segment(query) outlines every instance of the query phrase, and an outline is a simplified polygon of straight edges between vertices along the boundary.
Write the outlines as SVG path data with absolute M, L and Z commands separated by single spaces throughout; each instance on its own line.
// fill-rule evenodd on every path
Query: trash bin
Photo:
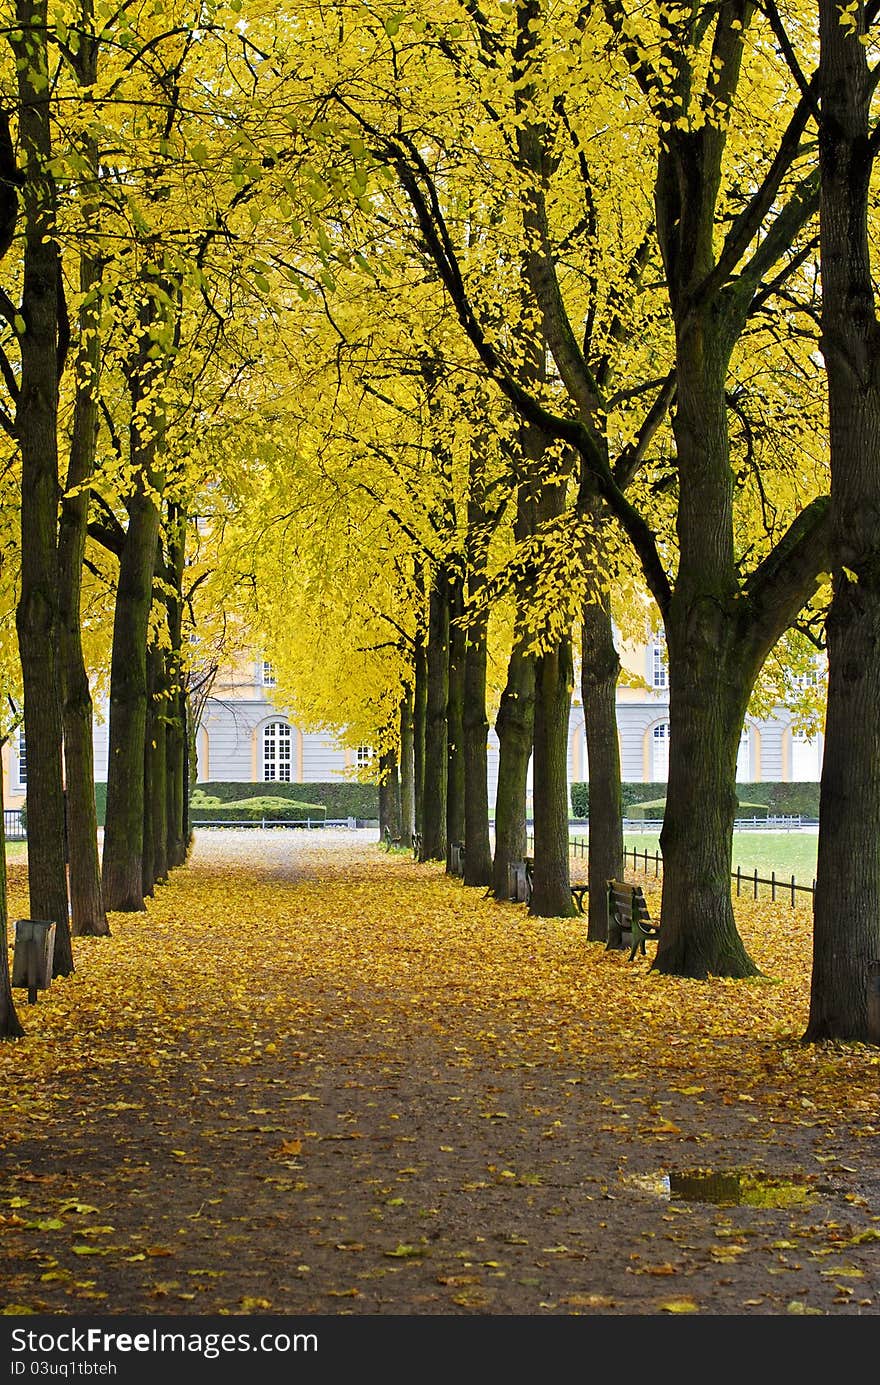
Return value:
M 38 990 L 46 990 L 51 986 L 56 928 L 55 922 L 29 919 L 17 919 L 15 925 L 13 963 L 11 983 L 13 987 L 27 987 L 29 1004 L 36 1003 Z
M 527 884 L 526 863 L 522 862 L 508 862 L 508 898 L 513 901 L 524 903 L 527 899 Z

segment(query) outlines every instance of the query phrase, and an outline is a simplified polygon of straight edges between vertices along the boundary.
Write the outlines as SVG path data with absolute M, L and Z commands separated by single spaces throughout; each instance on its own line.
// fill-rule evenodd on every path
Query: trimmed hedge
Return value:
M 348 781 L 339 783 L 327 782 L 308 783 L 219 781 L 200 782 L 196 787 L 207 796 L 217 799 L 222 803 L 270 794 L 275 797 L 324 806 L 328 819 L 346 819 L 350 817 L 365 819 L 377 819 L 379 812 L 378 786 L 374 784 Z
M 757 783 L 742 783 L 735 785 L 740 807 L 765 805 L 769 816 L 800 816 L 817 819 L 819 815 L 819 782 L 776 782 L 766 781 Z M 665 799 L 667 783 L 638 783 L 622 784 L 622 796 L 625 816 L 630 816 L 629 810 L 635 803 Z M 571 788 L 572 816 L 584 820 L 589 817 L 589 783 L 572 783 Z M 746 816 L 758 816 L 754 811 Z
M 326 811 L 321 815 L 331 819 L 346 819 L 350 817 L 369 820 L 379 819 L 378 785 L 355 782 L 329 783 L 306 783 L 219 781 L 199 783 L 195 789 L 223 804 L 252 797 L 262 798 L 269 794 L 274 798 L 289 800 L 312 807 L 314 817 L 320 807 Z M 105 825 L 107 787 L 106 782 L 95 782 L 95 795 L 99 827 Z M 196 804 L 190 816 L 202 816 L 202 810 L 195 812 Z M 257 813 L 255 818 L 259 819 L 265 814 Z
M 627 811 L 627 816 L 633 820 L 660 820 L 664 817 L 666 801 L 664 798 L 631 804 Z M 737 816 L 743 818 L 766 818 L 768 814 L 768 808 L 766 804 L 739 802 Z
M 327 815 L 323 804 L 296 801 L 277 794 L 252 796 L 223 803 L 214 795 L 206 795 L 202 789 L 195 789 L 190 801 L 190 820 L 202 822 L 238 820 L 244 822 L 262 821 L 281 822 L 324 820 Z

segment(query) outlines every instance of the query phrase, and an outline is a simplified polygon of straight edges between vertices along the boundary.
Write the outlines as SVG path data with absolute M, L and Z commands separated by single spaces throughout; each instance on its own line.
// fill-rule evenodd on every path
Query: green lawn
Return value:
M 734 833 L 733 870 L 740 868 L 744 875 L 753 874 L 757 868 L 759 876 L 769 879 L 774 870 L 778 881 L 789 882 L 793 874 L 797 883 L 806 886 L 812 885 L 816 868 L 817 836 L 816 831 L 795 831 L 789 832 L 764 830 L 752 832 L 744 831 Z M 627 832 L 624 839 L 628 865 L 644 869 L 643 859 L 639 856 L 635 863 L 631 853 L 648 851 L 648 872 L 654 874 L 653 854 L 659 852 L 659 840 L 656 834 Z M 573 830 L 572 839 L 583 840 L 583 833 Z

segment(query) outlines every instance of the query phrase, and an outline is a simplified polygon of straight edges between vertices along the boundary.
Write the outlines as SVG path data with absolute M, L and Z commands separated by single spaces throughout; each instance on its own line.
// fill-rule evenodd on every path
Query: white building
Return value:
M 276 702 L 271 664 L 259 657 L 224 671 L 207 700 L 196 738 L 198 782 L 332 782 L 355 777 L 358 769 L 367 769 L 373 757 L 370 747 L 344 747 L 331 731 L 303 731 Z M 621 657 L 633 681 L 621 681 L 616 696 L 623 782 L 664 783 L 668 772 L 669 738 L 668 680 L 663 645 L 659 642 L 645 646 L 624 647 Z M 809 738 L 794 731 L 794 716 L 781 709 L 777 715 L 761 720 L 749 718 L 744 726 L 737 768 L 738 783 L 772 781 L 816 782 L 820 778 L 823 743 L 821 733 Z M 5 806 L 19 808 L 24 801 L 27 777 L 23 729 L 3 749 Z M 569 713 L 568 774 L 570 783 L 589 780 L 583 709 L 577 690 Z M 108 725 L 104 718 L 95 727 L 95 778 L 107 781 Z M 488 750 L 489 802 L 494 803 L 498 766 L 498 738 L 490 728 Z

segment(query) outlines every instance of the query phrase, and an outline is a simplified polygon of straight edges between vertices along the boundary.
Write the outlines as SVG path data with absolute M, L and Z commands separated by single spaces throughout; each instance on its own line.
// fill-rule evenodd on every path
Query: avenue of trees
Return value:
M 734 922 L 730 885 L 737 749 L 747 709 L 771 695 L 772 667 L 802 672 L 817 646 L 827 647 L 828 679 L 809 1038 L 880 1041 L 871 1026 L 870 963 L 880 957 L 880 433 L 872 253 L 877 230 L 876 5 L 825 0 L 653 0 L 647 4 L 453 0 L 414 6 L 298 3 L 282 11 L 255 0 L 133 5 L 105 0 L 4 0 L 0 68 L 0 428 L 6 441 L 2 482 L 5 734 L 25 728 L 30 914 L 57 922 L 56 973 L 73 970 L 75 936 L 108 934 L 108 913 L 135 910 L 186 856 L 194 726 L 211 669 L 241 648 L 260 647 L 275 666 L 279 694 L 303 725 L 327 725 L 377 749 L 382 825 L 451 868 L 451 846 L 464 843 L 464 883 L 507 898 L 509 865 L 524 856 L 527 770 L 534 766 L 534 915 L 570 915 L 566 735 L 576 669 L 585 713 L 590 786 L 589 941 L 605 939 L 605 881 L 622 873 L 621 782 L 615 710 L 620 635 L 663 629 L 668 654 L 671 728 L 658 972 L 696 979 L 757 974 Z M 95 688 L 109 696 L 109 763 L 103 852 L 98 851 L 91 742 Z M 0 948 L 0 1033 L 21 1033 Z M 497 800 L 488 803 L 486 757 L 490 723 L 501 744 Z

